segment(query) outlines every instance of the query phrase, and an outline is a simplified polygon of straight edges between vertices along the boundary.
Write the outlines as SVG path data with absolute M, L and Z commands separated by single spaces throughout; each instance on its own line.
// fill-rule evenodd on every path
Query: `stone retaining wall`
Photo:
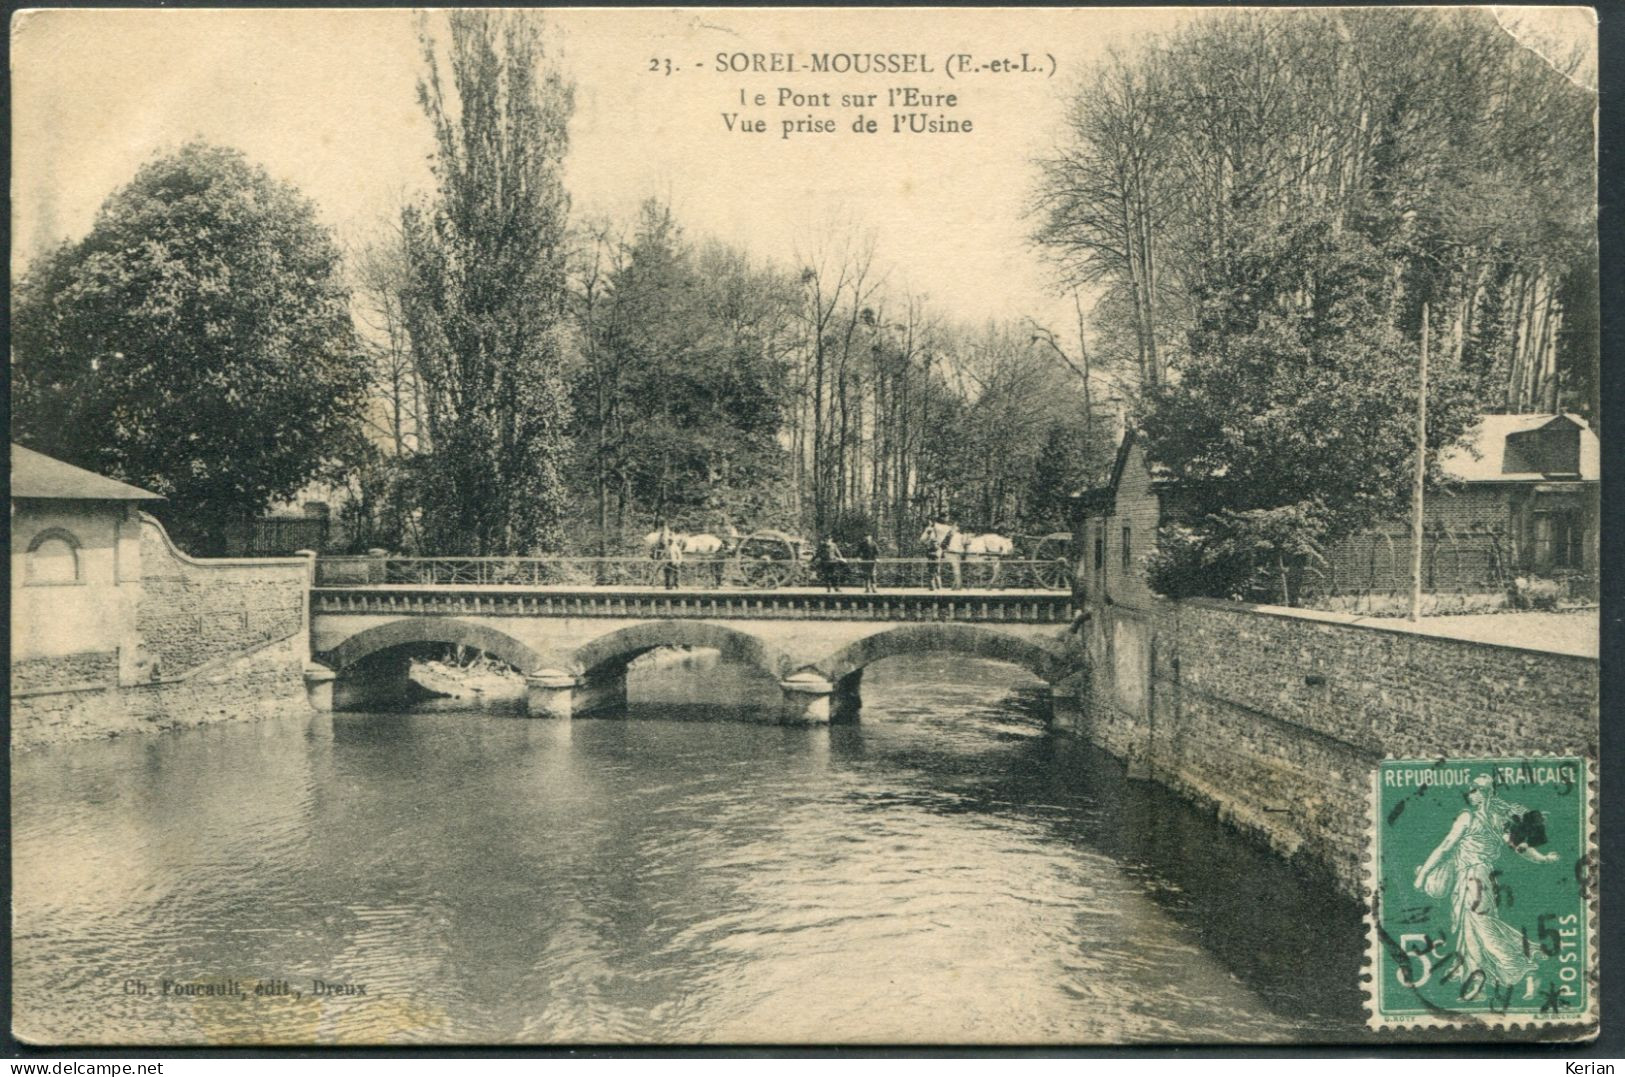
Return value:
M 23 750 L 64 742 L 135 733 L 188 728 L 213 723 L 304 715 L 310 712 L 303 681 L 303 643 L 294 637 L 241 657 L 226 659 L 187 679 L 129 686 L 12 696 L 11 703 L 12 749 Z
M 116 651 L 91 651 L 58 656 L 37 656 L 16 659 L 12 661 L 10 688 L 13 695 L 30 694 L 71 686 L 84 687 L 111 687 L 117 684 L 120 654 Z
M 1401 622 L 1378 628 L 1341 615 L 1202 601 L 1156 601 L 1138 609 L 1099 607 L 1079 639 L 1091 662 L 1081 707 L 1058 712 L 1058 722 L 1128 761 L 1132 772 L 1175 788 L 1290 857 L 1330 873 L 1342 889 L 1358 894 L 1361 879 L 1371 767 L 1380 758 L 1492 755 L 1550 752 L 1598 754 L 1597 661 L 1581 656 L 1432 636 L 1409 629 Z
M 11 666 L 11 728 L 13 749 L 26 749 L 64 741 L 307 712 L 304 672 L 309 650 L 307 609 L 310 565 L 306 558 L 198 560 L 176 550 L 156 519 L 141 517 L 139 576 L 119 586 L 134 615 L 123 622 L 118 650 L 19 658 Z M 14 630 L 28 631 L 30 626 L 14 624 Z
M 168 680 L 212 661 L 302 633 L 309 587 L 308 564 L 304 559 L 193 559 L 177 550 L 156 520 L 143 519 L 141 554 L 143 595 L 137 609 L 137 629 L 144 652 L 160 678 Z

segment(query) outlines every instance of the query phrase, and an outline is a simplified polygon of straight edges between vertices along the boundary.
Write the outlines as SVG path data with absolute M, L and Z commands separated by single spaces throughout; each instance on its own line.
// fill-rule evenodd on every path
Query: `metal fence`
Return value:
M 1468 612 L 1514 606 L 1569 606 L 1596 602 L 1597 577 L 1570 548 L 1548 550 L 1538 543 L 1514 543 L 1502 532 L 1485 530 L 1457 531 L 1435 529 L 1424 533 L 1421 581 L 1425 608 L 1430 612 Z M 1407 605 L 1412 585 L 1411 535 L 1375 531 L 1358 533 L 1320 552 L 1306 568 L 1298 596 L 1301 605 L 1325 609 L 1381 613 L 1394 612 Z M 1251 597 L 1260 601 L 1280 602 L 1279 584 L 1262 567 Z
M 676 587 L 684 589 L 808 587 L 823 585 L 823 578 L 809 560 L 690 557 L 675 565 L 645 557 L 486 557 L 440 558 L 354 556 L 318 558 L 315 583 L 323 587 L 386 585 L 568 587 L 661 587 L 666 585 L 668 569 L 674 570 Z M 879 558 L 874 564 L 876 586 L 887 590 L 937 587 L 1001 590 L 1069 591 L 1072 570 L 1065 559 L 997 559 L 938 562 L 923 558 Z M 837 566 L 838 586 L 860 589 L 866 581 L 868 563 L 850 560 Z
M 327 545 L 330 535 L 330 520 L 324 517 L 260 517 L 227 526 L 227 550 L 230 555 L 252 557 L 287 556 L 301 550 L 322 551 Z

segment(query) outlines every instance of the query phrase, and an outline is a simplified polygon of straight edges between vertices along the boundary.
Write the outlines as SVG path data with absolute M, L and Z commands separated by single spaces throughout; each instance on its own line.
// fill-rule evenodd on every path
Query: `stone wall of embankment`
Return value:
M 1097 606 L 1076 639 L 1087 652 L 1089 674 L 1081 686 L 1081 706 L 1058 711 L 1057 723 L 1126 760 L 1132 774 L 1164 783 L 1291 858 L 1330 873 L 1341 888 L 1358 895 L 1361 885 L 1372 766 L 1383 757 L 1497 756 L 1542 753 L 1598 754 L 1597 660 L 1583 655 L 1441 637 L 1399 621 L 1377 624 L 1343 615 L 1197 600 L 1154 600 L 1138 606 Z

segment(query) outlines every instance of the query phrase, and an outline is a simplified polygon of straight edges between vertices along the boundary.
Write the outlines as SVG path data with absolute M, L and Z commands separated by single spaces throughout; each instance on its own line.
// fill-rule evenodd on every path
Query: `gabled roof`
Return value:
M 1575 478 L 1571 473 L 1562 475 L 1527 471 L 1505 471 L 1507 438 L 1511 435 L 1565 425 L 1573 425 L 1579 429 L 1579 481 L 1597 481 L 1600 477 L 1600 441 L 1583 418 L 1571 413 L 1484 414 L 1466 441 L 1442 454 L 1440 464 L 1447 480 L 1457 482 L 1551 481 Z M 1129 427 L 1120 443 L 1107 484 L 1071 495 L 1074 506 L 1081 511 L 1110 508 L 1137 437 L 1136 429 Z M 1154 486 L 1166 487 L 1175 481 L 1163 465 L 1147 460 L 1147 464 Z
M 1572 414 L 1525 413 L 1484 415 L 1465 441 L 1442 455 L 1440 465 L 1446 479 L 1458 482 L 1540 481 L 1549 477 L 1546 473 L 1532 471 L 1505 471 L 1508 436 L 1565 424 L 1574 424 L 1580 430 L 1579 480 L 1600 480 L 1600 441 L 1584 419 Z
M 1092 488 L 1070 495 L 1074 505 L 1084 510 L 1111 506 L 1137 437 L 1137 430 L 1131 426 L 1126 429 L 1118 448 L 1107 483 L 1103 486 Z M 1153 486 L 1166 487 L 1175 481 L 1167 468 L 1147 458 L 1146 464 Z
M 1107 484 L 1105 489 L 1114 495 L 1120 485 L 1122 475 L 1125 470 L 1130 451 L 1137 438 L 1137 431 L 1132 425 L 1125 429 L 1123 437 L 1119 444 Z
M 66 463 L 13 443 L 11 447 L 11 498 L 120 501 L 160 500 L 161 496 Z

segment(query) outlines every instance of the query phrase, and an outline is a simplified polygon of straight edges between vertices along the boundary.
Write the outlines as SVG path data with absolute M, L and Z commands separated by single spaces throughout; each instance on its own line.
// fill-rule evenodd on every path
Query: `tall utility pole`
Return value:
M 1085 335 L 1085 319 L 1078 290 L 1074 289 L 1073 294 L 1075 308 L 1077 316 L 1079 345 L 1082 368 L 1081 373 L 1084 397 L 1085 447 L 1087 451 L 1092 451 L 1093 443 L 1093 407 L 1090 366 Z
M 1422 308 L 1415 465 L 1412 512 L 1412 573 L 1409 609 L 1409 619 L 1414 622 L 1420 619 L 1422 586 L 1424 490 L 1426 455 L 1429 315 L 1429 306 L 1425 302 Z

